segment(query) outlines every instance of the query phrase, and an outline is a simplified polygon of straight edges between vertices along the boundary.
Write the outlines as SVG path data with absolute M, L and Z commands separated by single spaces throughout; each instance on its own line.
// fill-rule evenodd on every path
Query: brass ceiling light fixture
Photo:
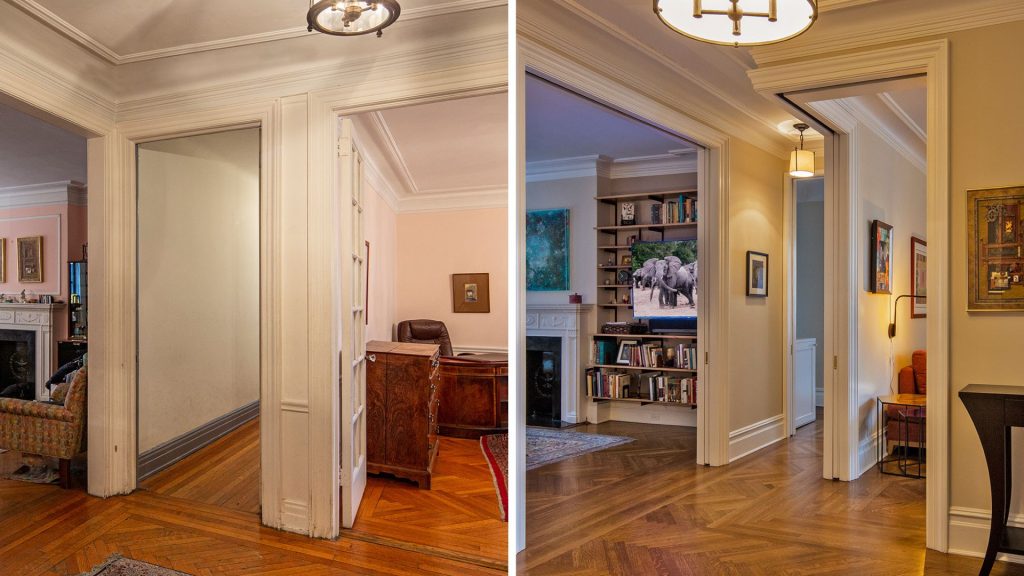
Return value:
M 362 35 L 376 32 L 377 37 L 382 36 L 383 29 L 394 23 L 400 15 L 400 4 L 394 0 L 378 0 L 374 1 L 360 0 L 310 0 L 310 6 L 307 16 L 308 30 L 311 32 L 315 30 L 325 34 L 343 36 L 351 36 Z
M 802 123 L 793 124 L 793 128 L 800 132 L 799 148 L 795 148 L 791 153 L 789 174 L 794 177 L 801 178 L 810 177 L 814 175 L 815 165 L 815 158 L 813 150 L 804 150 L 804 131 L 808 129 L 809 125 Z
M 707 43 L 734 46 L 752 46 L 776 43 L 795 37 L 807 30 L 816 20 L 818 15 L 817 0 L 654 0 L 654 12 L 668 27 L 685 36 Z

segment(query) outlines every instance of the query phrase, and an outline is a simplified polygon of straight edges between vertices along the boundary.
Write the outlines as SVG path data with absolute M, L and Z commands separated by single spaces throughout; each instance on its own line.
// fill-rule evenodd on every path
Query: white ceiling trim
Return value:
M 579 16 L 669 69 L 676 74 L 699 86 L 730 107 L 736 112 L 746 116 L 770 132 L 776 131 L 776 127 L 765 119 L 750 112 L 748 107 L 744 105 L 688 69 L 679 65 L 673 60 L 598 15 L 582 6 L 575 0 L 564 0 L 558 5 L 572 8 Z M 738 58 L 733 58 L 745 68 L 750 70 L 750 64 Z
M 805 35 L 788 42 L 751 48 L 751 53 L 759 66 L 778 61 L 805 58 L 810 55 L 844 51 L 938 35 L 956 31 L 1006 23 L 1024 19 L 1024 3 L 1009 3 L 1004 0 L 972 0 L 968 2 L 960 2 L 953 8 L 934 14 L 919 10 L 898 19 L 891 19 L 886 23 L 873 22 L 869 34 L 861 27 L 842 27 L 830 33 Z
M 94 39 L 34 0 L 7 0 L 103 59 L 115 65 L 165 58 L 175 56 L 282 40 L 311 34 L 306 27 L 296 27 L 236 37 L 171 47 L 122 55 Z M 426 7 L 413 8 L 401 11 L 401 22 L 444 15 L 507 5 L 507 0 L 450 0 L 450 1 Z
M 596 155 L 530 162 L 526 163 L 526 179 L 527 183 L 587 177 L 597 177 L 611 179 L 616 179 L 683 174 L 697 172 L 697 155 L 695 151 L 688 151 L 686 155 L 674 154 L 656 155 L 639 157 L 612 159 L 602 155 Z
M 696 151 L 691 151 L 685 155 L 669 154 L 640 157 L 615 159 L 611 164 L 611 178 L 616 179 L 671 175 L 697 172 L 697 156 Z
M 87 192 L 84 184 L 73 181 L 60 181 L 55 182 L 0 188 L 0 209 L 56 205 L 72 205 L 83 206 L 87 205 Z
M 399 195 L 395 191 L 388 179 L 383 174 L 371 157 L 364 152 L 361 155 L 364 171 L 364 176 L 370 185 L 391 209 L 394 212 L 399 212 L 401 203 Z M 358 140 L 355 145 L 360 146 Z
M 927 137 L 925 129 L 918 124 L 888 93 L 881 93 L 877 95 L 887 107 L 922 141 L 926 143 Z
M 448 192 L 440 191 L 429 193 L 425 193 L 402 199 L 398 213 L 433 212 L 445 212 L 463 210 L 472 210 L 492 208 L 507 208 L 508 187 L 503 187 L 490 188 L 460 189 Z
M 612 159 L 599 155 L 584 156 L 531 162 L 526 162 L 526 183 L 535 182 L 599 176 L 599 166 L 605 166 L 600 170 L 601 174 L 610 175 L 607 165 Z
M 894 149 L 924 175 L 927 166 L 923 148 L 920 144 L 906 141 L 903 137 L 892 130 L 883 119 L 879 118 L 874 111 L 864 105 L 856 98 L 849 98 L 839 101 L 840 106 L 844 107 L 859 123 L 873 132 Z
M 386 148 L 382 151 L 395 169 L 396 174 L 402 179 L 404 187 L 402 198 L 420 191 L 411 173 L 396 141 L 380 111 L 376 111 L 369 114 L 371 128 L 379 138 Z

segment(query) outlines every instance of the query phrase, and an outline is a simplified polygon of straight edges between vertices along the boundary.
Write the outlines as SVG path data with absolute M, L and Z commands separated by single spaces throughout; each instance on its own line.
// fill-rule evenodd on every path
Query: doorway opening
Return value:
M 261 511 L 259 407 L 260 403 L 260 128 L 250 128 L 139 143 L 137 148 L 138 424 L 138 488 L 167 496 L 258 515 Z

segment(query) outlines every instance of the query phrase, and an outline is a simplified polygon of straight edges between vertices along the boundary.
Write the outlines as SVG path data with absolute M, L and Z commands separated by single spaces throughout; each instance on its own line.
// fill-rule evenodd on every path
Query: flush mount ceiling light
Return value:
M 677 32 L 693 39 L 714 44 L 736 46 L 751 46 L 775 43 L 795 37 L 808 29 L 817 18 L 817 0 L 654 0 L 654 11 L 665 24 Z
M 310 6 L 307 16 L 308 29 L 311 33 L 314 30 L 330 35 L 351 36 L 367 34 L 375 32 L 380 38 L 383 29 L 391 25 L 399 18 L 400 6 L 397 1 L 389 0 L 368 1 L 364 0 L 310 0 Z
M 809 125 L 802 123 L 793 124 L 793 128 L 800 132 L 799 148 L 795 148 L 791 153 L 789 174 L 794 177 L 801 178 L 810 177 L 814 175 L 815 156 L 813 151 L 803 149 L 804 141 L 804 131 L 808 129 Z

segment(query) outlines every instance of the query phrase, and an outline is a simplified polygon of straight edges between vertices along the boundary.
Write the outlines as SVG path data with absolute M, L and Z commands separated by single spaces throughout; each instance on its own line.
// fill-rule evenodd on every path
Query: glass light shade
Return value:
M 332 35 L 349 36 L 367 34 L 376 32 L 379 36 L 382 30 L 396 21 L 400 13 L 399 3 L 393 0 L 321 0 L 310 7 L 307 17 L 308 29 Z
M 815 159 L 814 152 L 810 150 L 794 150 L 791 152 L 789 172 L 791 176 L 800 178 L 813 176 L 815 168 Z
M 817 18 L 817 0 L 730 0 L 654 0 L 654 11 L 665 24 L 677 32 L 694 39 L 714 44 L 737 46 L 750 46 L 776 43 L 796 36 L 807 30 Z M 773 20 L 769 14 L 775 15 Z

